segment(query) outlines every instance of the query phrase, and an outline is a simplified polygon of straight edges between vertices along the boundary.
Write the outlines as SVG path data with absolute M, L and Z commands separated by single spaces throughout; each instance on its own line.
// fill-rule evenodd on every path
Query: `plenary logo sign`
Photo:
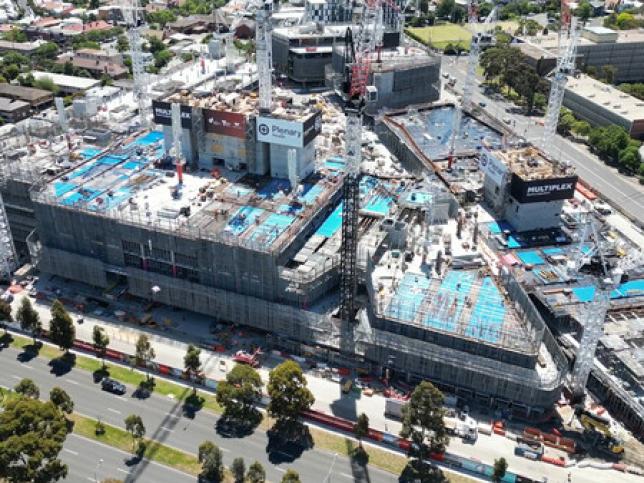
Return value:
M 257 140 L 263 142 L 298 148 L 303 147 L 303 123 L 295 121 L 289 121 L 265 117 L 259 117 L 257 121 Z
M 507 172 L 507 168 L 505 164 L 486 149 L 483 149 L 479 157 L 479 166 L 482 172 L 491 179 L 498 185 L 503 184 L 505 176 Z

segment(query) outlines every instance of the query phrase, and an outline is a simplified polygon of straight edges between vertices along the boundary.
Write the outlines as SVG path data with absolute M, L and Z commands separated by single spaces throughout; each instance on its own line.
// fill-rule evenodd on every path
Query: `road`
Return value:
M 5 348 L 0 354 L 0 386 L 13 387 L 21 378 L 30 377 L 39 387 L 44 398 L 55 385 L 63 388 L 75 402 L 75 411 L 118 427 L 124 427 L 123 419 L 130 414 L 139 414 L 143 419 L 147 437 L 192 454 L 196 454 L 198 445 L 207 439 L 217 443 L 224 453 L 224 464 L 230 465 L 234 457 L 243 456 L 249 465 L 256 460 L 264 466 L 270 481 L 279 481 L 286 469 L 292 468 L 298 471 L 303 481 L 319 481 L 330 474 L 330 481 L 344 482 L 353 481 L 369 481 L 373 483 L 382 483 L 396 481 L 398 477 L 369 466 L 364 473 L 360 467 L 352 467 L 349 458 L 314 449 L 304 451 L 299 457 L 294 456 L 295 450 L 280 448 L 267 454 L 268 439 L 265 433 L 259 430 L 245 437 L 237 438 L 218 434 L 215 428 L 217 418 L 211 413 L 200 411 L 191 419 L 183 415 L 182 404 L 167 397 L 154 394 L 146 400 L 140 400 L 132 396 L 133 388 L 129 387 L 126 395 L 119 396 L 101 391 L 100 386 L 94 383 L 91 373 L 76 369 L 63 373 L 55 373 L 46 360 L 37 357 L 22 363 L 19 359 L 20 350 Z M 157 481 L 146 476 L 151 465 L 144 461 L 135 466 L 128 481 L 141 480 L 142 475 L 146 475 L 145 481 Z M 98 461 L 89 457 L 89 461 Z
M 67 437 L 60 457 L 68 466 L 68 472 L 67 481 L 78 482 L 88 481 L 93 482 L 99 482 L 109 478 L 120 480 L 125 480 L 137 471 L 137 466 L 130 463 L 132 455 L 117 449 L 72 433 Z M 139 481 L 148 481 L 158 483 L 194 483 L 195 479 L 193 476 L 153 462 L 145 462 L 145 470 L 139 477 Z
M 579 176 L 599 191 L 614 204 L 618 206 L 631 217 L 638 221 L 640 225 L 644 225 L 644 190 L 635 178 L 630 178 L 622 175 L 614 168 L 608 166 L 589 152 L 585 146 L 574 143 L 556 134 L 554 141 L 549 144 L 548 151 L 555 157 L 563 161 L 570 161 L 575 167 Z M 494 98 L 485 96 L 480 88 L 474 91 L 473 102 L 477 104 L 482 101 L 486 103 L 485 109 L 489 114 L 498 119 L 509 118 L 512 122 L 512 127 L 516 134 L 537 145 L 541 145 L 544 127 L 536 122 L 542 119 L 518 114 L 508 114 L 505 109 L 514 105 L 502 98 Z M 465 76 L 467 56 L 461 58 L 451 57 L 443 57 L 442 70 L 457 78 L 456 90 L 461 90 Z

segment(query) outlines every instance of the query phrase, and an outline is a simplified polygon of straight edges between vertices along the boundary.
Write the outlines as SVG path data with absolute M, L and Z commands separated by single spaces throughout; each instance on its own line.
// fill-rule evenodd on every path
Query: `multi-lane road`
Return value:
M 60 375 L 54 374 L 47 361 L 37 357 L 26 362 L 18 361 L 19 350 L 6 348 L 0 352 L 0 386 L 13 387 L 21 378 L 30 377 L 39 387 L 44 398 L 54 386 L 62 387 L 75 402 L 75 411 L 93 418 L 100 418 L 104 423 L 124 428 L 124 418 L 131 414 L 141 415 L 147 431 L 145 436 L 189 453 L 196 454 L 198 445 L 205 440 L 210 440 L 219 445 L 224 454 L 224 463 L 228 466 L 237 455 L 244 457 L 248 465 L 256 460 L 264 466 L 270 481 L 279 481 L 286 469 L 293 468 L 299 473 L 303 481 L 322 481 L 328 476 L 333 482 L 367 481 L 381 483 L 396 481 L 397 476 L 369 466 L 365 474 L 360 467 L 353 466 L 348 458 L 315 448 L 306 450 L 300 455 L 294 455 L 292 449 L 267 452 L 269 442 L 266 434 L 259 430 L 245 437 L 227 437 L 216 432 L 217 415 L 201 410 L 192 418 L 184 417 L 182 404 L 170 398 L 155 394 L 143 401 L 132 396 L 133 388 L 129 387 L 127 395 L 119 396 L 102 391 L 99 384 L 94 383 L 91 373 L 76 369 Z M 190 479 L 187 474 L 180 477 L 169 469 L 161 480 L 154 476 L 164 468 L 144 460 L 131 468 L 128 474 L 123 472 L 129 468 L 122 463 L 127 456 L 84 441 L 76 441 L 77 437 L 70 437 L 61 456 L 70 466 L 71 475 L 83 474 L 82 481 L 92 476 L 100 458 L 105 459 L 98 472 L 116 471 L 121 475 L 111 475 L 127 481 L 163 481 L 171 479 L 184 482 L 183 477 Z M 102 479 L 107 476 L 101 472 Z
M 571 162 L 575 167 L 579 176 L 599 191 L 608 199 L 641 225 L 644 225 L 644 189 L 635 178 L 626 177 L 618 173 L 616 169 L 608 166 L 591 153 L 583 146 L 574 143 L 560 136 L 556 135 L 548 144 L 547 150 L 558 159 Z M 499 120 L 508 119 L 516 134 L 537 145 L 541 145 L 544 129 L 540 122 L 542 118 L 521 115 L 505 112 L 514 105 L 502 98 L 487 97 L 480 87 L 480 80 L 476 79 L 479 88 L 475 90 L 472 101 L 477 104 L 481 101 L 485 103 L 485 109 L 490 115 Z M 466 56 L 460 58 L 444 56 L 441 69 L 457 79 L 456 90 L 460 92 L 465 77 L 467 60 Z

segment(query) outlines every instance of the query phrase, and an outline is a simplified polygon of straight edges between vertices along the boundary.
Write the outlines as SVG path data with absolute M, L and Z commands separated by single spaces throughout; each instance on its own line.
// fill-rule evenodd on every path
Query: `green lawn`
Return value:
M 462 48 L 469 49 L 471 41 L 472 33 L 462 26 L 454 24 L 445 24 L 445 25 L 417 28 L 407 28 L 407 33 L 414 38 L 437 49 L 444 49 L 446 45 L 450 43 L 455 44 L 459 44 Z

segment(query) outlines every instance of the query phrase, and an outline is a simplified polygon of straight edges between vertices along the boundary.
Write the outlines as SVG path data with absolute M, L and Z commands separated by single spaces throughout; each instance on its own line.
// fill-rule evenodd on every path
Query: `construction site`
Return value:
M 550 418 L 563 393 L 571 401 L 583 401 L 587 388 L 638 437 L 644 432 L 641 315 L 644 305 L 644 270 L 640 237 L 620 231 L 596 211 L 597 197 L 581 184 L 573 169 L 536 146 L 528 146 L 508 127 L 479 111 L 472 102 L 473 78 L 466 80 L 461 99 L 440 99 L 440 62 L 432 56 L 414 72 L 409 51 L 393 49 L 379 61 L 383 42 L 377 3 L 365 5 L 360 28 L 346 34 L 345 48 L 325 48 L 325 53 L 342 56 L 342 83 L 315 93 L 273 84 L 270 8 L 257 9 L 256 63 L 198 62 L 182 75 L 187 82 L 173 87 L 146 84 L 135 48 L 133 52 L 134 92 L 109 102 L 106 110 L 83 122 L 68 120 L 61 102 L 52 122 L 2 138 L 5 150 L 0 217 L 3 279 L 10 280 L 18 267 L 27 261 L 41 272 L 91 286 L 107 299 L 119 294 L 212 317 L 215 323 L 250 327 L 264 335 L 267 347 L 411 384 L 427 379 L 464 402 L 498 410 L 512 418 L 541 422 Z M 560 88 L 554 82 L 545 127 L 552 136 L 561 106 Z M 409 83 L 421 77 L 433 84 L 427 98 L 418 98 Z M 392 109 L 368 111 L 381 89 Z M 483 36 L 476 33 L 468 62 L 476 66 Z M 389 73 L 410 89 L 384 91 Z M 217 84 L 217 69 L 224 69 L 223 83 Z

